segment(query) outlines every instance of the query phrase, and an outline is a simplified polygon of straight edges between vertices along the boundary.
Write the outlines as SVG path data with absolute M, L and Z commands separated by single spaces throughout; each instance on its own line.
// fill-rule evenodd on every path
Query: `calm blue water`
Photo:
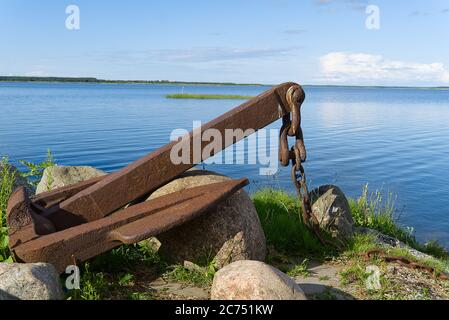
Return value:
M 329 183 L 337 184 L 350 196 L 360 196 L 362 185 L 369 183 L 371 191 L 381 187 L 385 192 L 391 191 L 396 195 L 401 224 L 414 227 L 419 240 L 438 239 L 449 248 L 449 91 L 401 89 L 305 87 L 307 97 L 303 109 L 303 127 L 309 154 L 306 166 L 312 186 Z M 58 163 L 62 165 L 90 165 L 109 171 L 114 171 L 168 142 L 172 128 L 192 129 L 192 120 L 208 121 L 237 105 L 240 101 L 176 100 L 164 99 L 167 93 L 225 93 L 255 95 L 267 89 L 263 87 L 240 87 L 190 86 L 136 85 L 0 83 L 0 155 L 7 155 L 15 164 L 20 159 L 38 162 L 44 158 L 47 148 L 51 149 Z M 249 191 L 253 191 L 262 186 L 280 186 L 293 191 L 288 169 L 282 168 L 276 177 L 260 177 L 258 165 L 215 165 L 205 167 L 235 177 L 247 176 L 252 182 Z M 280 128 L 280 122 L 275 122 L 270 128 Z

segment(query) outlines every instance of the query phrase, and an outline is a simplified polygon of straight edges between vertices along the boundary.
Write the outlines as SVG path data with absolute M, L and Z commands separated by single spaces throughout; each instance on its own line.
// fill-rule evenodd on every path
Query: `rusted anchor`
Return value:
M 10 237 L 9 246 L 16 260 L 26 262 L 50 262 L 61 272 L 74 260 L 84 261 L 120 245 L 135 243 L 158 234 L 192 219 L 214 207 L 221 201 L 247 184 L 247 179 L 233 180 L 181 191 L 146 202 L 140 202 L 148 195 L 213 154 L 202 154 L 198 160 L 190 153 L 190 163 L 174 164 L 170 159 L 171 150 L 179 142 L 173 141 L 131 164 L 119 171 L 100 178 L 90 180 L 39 195 L 30 199 L 23 188 L 16 189 L 8 202 L 7 219 Z M 224 136 L 227 129 L 240 129 L 244 134 L 234 137 L 233 141 L 223 141 L 222 150 L 247 136 L 248 132 L 255 132 L 282 117 L 284 122 L 281 138 L 280 155 L 282 164 L 287 165 L 292 160 L 292 171 L 303 173 L 302 163 L 305 159 L 305 151 L 300 124 L 300 107 L 305 97 L 302 88 L 294 83 L 285 83 L 269 90 L 202 126 L 200 130 L 190 132 L 188 141 L 189 150 L 194 150 L 193 141 L 200 141 L 201 151 L 210 143 L 196 137 L 211 128 L 217 130 Z M 289 151 L 286 144 L 286 136 L 296 136 L 296 146 Z

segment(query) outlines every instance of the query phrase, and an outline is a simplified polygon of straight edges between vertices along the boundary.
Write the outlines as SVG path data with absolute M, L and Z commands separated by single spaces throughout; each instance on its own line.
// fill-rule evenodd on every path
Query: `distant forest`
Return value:
M 39 77 L 17 76 L 0 76 L 0 82 L 66 82 L 89 83 L 123 83 L 146 84 L 183 84 L 187 85 L 191 84 L 198 85 L 261 85 L 259 84 L 243 84 L 227 82 L 223 83 L 211 82 L 194 82 L 180 81 L 158 80 L 107 80 L 99 79 L 91 77 Z
M 7 82 L 99 82 L 100 80 L 93 78 L 86 77 L 80 78 L 58 77 L 38 77 L 18 76 L 0 76 L 0 81 Z
M 79 83 L 89 83 L 122 84 L 162 84 L 185 85 L 199 85 L 222 86 L 273 86 L 269 84 L 253 84 L 247 83 L 247 84 L 227 82 L 197 82 L 181 81 L 159 80 L 109 80 L 99 79 L 92 77 L 39 77 L 17 76 L 0 76 L 0 82 L 56 82 Z M 417 87 L 395 86 L 374 86 L 352 85 L 303 85 L 310 87 L 336 87 L 359 88 L 383 88 L 418 89 L 447 90 L 449 90 L 449 87 L 445 86 L 431 87 Z

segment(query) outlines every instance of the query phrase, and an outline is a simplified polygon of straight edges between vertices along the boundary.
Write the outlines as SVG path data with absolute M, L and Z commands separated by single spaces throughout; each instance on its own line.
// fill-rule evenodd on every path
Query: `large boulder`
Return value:
M 27 179 L 21 176 L 19 172 L 16 167 L 8 163 L 4 163 L 0 162 L 0 181 L 1 181 L 3 177 L 3 173 L 5 173 L 10 176 L 13 177 L 14 180 L 11 191 L 13 192 L 16 189 L 23 186 L 30 196 L 34 193 L 32 186 L 29 184 Z
M 344 242 L 353 236 L 354 230 L 354 223 L 347 198 L 341 190 L 337 186 L 329 185 L 324 185 L 312 191 L 312 214 L 316 217 L 320 224 L 320 227 L 332 237 L 340 242 Z
M 13 300 L 17 299 L 24 300 L 62 300 L 64 297 L 64 293 L 60 282 L 59 275 L 55 268 L 50 264 L 42 263 L 27 264 L 15 263 L 0 263 L 0 300 Z
M 102 171 L 92 167 L 86 166 L 53 166 L 45 169 L 41 180 L 38 185 L 36 189 L 36 194 L 53 190 L 62 187 L 105 175 L 106 173 Z
M 238 261 L 226 266 L 215 274 L 211 290 L 211 300 L 306 300 L 306 296 L 296 282 L 277 269 L 262 262 L 245 260 L 246 261 Z
M 240 190 L 218 205 L 216 209 L 201 216 L 185 224 L 157 236 L 161 244 L 160 252 L 172 262 L 197 261 L 206 257 L 214 260 L 217 268 L 221 268 L 226 265 L 238 260 L 257 260 L 264 261 L 266 256 L 266 240 L 257 212 L 249 196 L 244 190 Z M 230 180 L 229 178 L 215 173 L 201 170 L 189 170 L 178 178 L 154 192 L 148 199 L 152 199 L 184 189 Z

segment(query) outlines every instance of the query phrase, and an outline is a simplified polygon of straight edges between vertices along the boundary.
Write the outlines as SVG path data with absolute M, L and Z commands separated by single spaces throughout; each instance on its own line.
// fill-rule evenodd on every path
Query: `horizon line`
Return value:
M 226 85 L 233 86 L 231 85 L 244 86 L 275 86 L 275 84 L 249 83 L 230 82 L 210 81 L 195 81 L 173 80 L 130 80 L 104 79 L 93 77 L 75 77 L 53 76 L 0 76 L 0 82 L 56 82 L 91 83 L 113 83 L 158 84 L 193 84 L 216 85 Z M 301 84 L 302 86 L 317 87 L 347 87 L 370 88 L 408 88 L 437 89 L 449 89 L 449 86 L 418 86 L 396 85 L 365 85 L 343 84 Z

